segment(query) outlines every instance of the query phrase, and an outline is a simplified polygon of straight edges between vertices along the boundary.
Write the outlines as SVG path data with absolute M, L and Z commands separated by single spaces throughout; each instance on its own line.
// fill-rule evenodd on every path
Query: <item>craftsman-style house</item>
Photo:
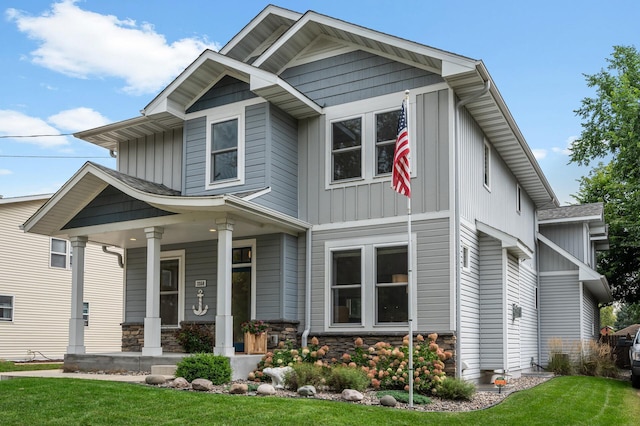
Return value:
M 539 225 L 538 211 L 559 208 L 554 193 L 482 62 L 382 33 L 310 11 L 302 14 L 269 5 L 218 52 L 206 50 L 142 110 L 142 116 L 75 134 L 80 138 L 108 149 L 118 156 L 117 171 L 88 162 L 24 225 L 26 231 L 69 239 L 80 256 L 87 241 L 123 248 L 125 252 L 125 301 L 122 351 L 141 352 L 141 357 L 157 357 L 175 349 L 170 334 L 184 321 L 210 326 L 215 333 L 215 353 L 230 356 L 242 351 L 241 323 L 254 317 L 271 323 L 270 342 L 294 338 L 304 344 L 311 335 L 334 347 L 346 345 L 359 335 L 369 342 L 405 336 L 411 307 L 415 332 L 439 334 L 439 343 L 455 351 L 448 373 L 478 381 L 485 371 L 508 370 L 517 375 L 545 358 L 543 339 L 553 334 L 544 317 L 557 318 L 565 309 L 549 312 L 542 305 L 557 277 L 582 291 L 563 294 L 578 308 L 594 315 L 571 315 L 572 330 L 584 330 L 586 321 L 597 321 L 597 304 L 611 299 L 607 284 L 585 260 L 566 266 L 581 272 L 548 274 L 541 264 L 541 244 L 566 258 Z M 412 271 L 409 275 L 406 198 L 390 189 L 392 159 L 399 111 L 407 89 L 409 93 L 409 132 L 412 173 Z M 68 356 L 83 355 L 81 305 L 74 307 Z M 84 270 L 74 269 L 76 290 L 83 288 Z

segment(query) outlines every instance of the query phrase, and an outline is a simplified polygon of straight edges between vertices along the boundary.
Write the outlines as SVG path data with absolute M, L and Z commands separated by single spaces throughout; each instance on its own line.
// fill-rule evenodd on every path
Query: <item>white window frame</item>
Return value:
M 394 108 L 389 108 L 382 110 L 372 112 L 372 123 L 373 127 L 372 134 L 373 134 L 372 139 L 374 147 L 373 148 L 374 152 L 373 153 L 373 174 L 375 178 L 382 177 L 388 177 L 392 175 L 392 171 L 387 172 L 383 173 L 378 173 L 377 169 L 378 165 L 378 146 L 381 146 L 377 140 L 377 115 L 393 112 L 400 111 L 401 109 L 401 105 L 399 105 Z M 392 142 L 385 141 L 384 144 L 393 144 L 395 149 L 395 145 L 397 138 L 397 133 Z M 396 123 L 396 133 L 397 131 L 397 121 Z
M 461 258 L 462 269 L 465 271 L 469 271 L 470 269 L 470 250 L 468 246 L 466 245 L 462 245 L 462 249 Z
M 482 172 L 483 172 L 482 179 L 483 185 L 487 191 L 491 192 L 491 158 L 492 160 L 491 146 L 485 138 L 483 146 L 483 150 L 482 161 L 483 159 Z
M 244 184 L 245 152 L 244 111 L 239 114 L 232 114 L 220 116 L 216 115 L 211 115 L 207 116 L 206 133 L 206 176 L 205 174 L 206 189 L 215 189 Z M 235 178 L 231 178 L 218 181 L 213 181 L 211 176 L 213 167 L 212 160 L 212 127 L 216 124 L 233 120 L 237 120 L 237 167 L 237 174 Z
M 0 296 L 5 297 L 9 297 L 11 302 L 10 303 L 10 307 L 4 307 L 1 309 L 9 309 L 10 311 L 10 318 L 6 318 L 0 317 L 0 323 L 5 322 L 13 322 L 14 320 L 15 306 L 15 296 L 6 294 L 0 294 Z
M 185 269 L 186 265 L 185 260 L 185 250 L 174 250 L 170 251 L 161 251 L 160 261 L 169 260 L 178 260 L 179 275 L 178 278 L 178 325 L 162 325 L 161 329 L 174 329 L 179 328 L 181 323 L 184 321 L 185 315 L 184 309 L 185 307 Z
M 337 247 L 330 249 L 328 262 L 330 263 L 328 280 L 329 282 L 329 316 L 328 321 L 331 327 L 349 328 L 362 327 L 364 322 L 364 313 L 365 309 L 364 300 L 364 279 L 365 275 L 364 264 L 364 246 L 348 246 L 344 247 Z M 334 318 L 333 311 L 333 291 L 336 287 L 353 288 L 356 286 L 333 286 L 333 272 L 332 268 L 333 264 L 333 256 L 335 252 L 354 251 L 356 250 L 360 251 L 361 265 L 361 283 L 359 284 L 360 290 L 360 299 L 361 321 L 360 323 L 334 323 L 333 318 Z
M 522 189 L 520 185 L 516 183 L 516 212 L 521 215 L 522 207 Z
M 245 239 L 241 240 L 233 240 L 232 244 L 232 248 L 240 248 L 251 247 L 251 260 L 250 264 L 240 264 L 232 265 L 232 270 L 234 266 L 238 267 L 245 266 L 251 266 L 251 309 L 250 307 L 251 312 L 250 315 L 252 319 L 256 319 L 256 311 L 257 307 L 256 302 L 257 280 L 256 281 L 257 271 L 256 265 L 257 249 L 256 251 L 257 243 L 257 239 Z
M 376 272 L 375 265 L 377 248 L 407 245 L 407 233 L 378 236 L 371 236 L 341 240 L 333 240 L 325 242 L 324 247 L 325 300 L 324 331 L 347 331 L 356 329 L 360 331 L 405 331 L 408 323 L 376 323 L 376 307 L 377 299 Z M 333 324 L 332 275 L 332 260 L 334 251 L 354 250 L 360 248 L 362 263 L 361 305 L 362 319 L 361 324 L 339 323 Z M 413 324 L 417 328 L 416 269 L 414 266 L 414 271 L 408 283 L 411 293 L 409 310 L 415 312 Z M 416 235 L 412 234 L 412 247 L 411 260 L 413 265 L 417 265 L 416 244 Z
M 83 316 L 84 326 L 87 327 L 89 326 L 90 310 L 90 306 L 89 302 L 83 302 Z
M 367 183 L 391 182 L 392 173 L 377 174 L 377 165 L 375 125 L 375 115 L 400 109 L 405 96 L 404 91 L 391 94 L 324 108 L 326 117 L 325 138 L 325 190 L 346 187 Z M 360 116 L 363 117 L 362 128 L 362 159 L 361 164 L 362 168 L 361 177 L 336 181 L 333 181 L 332 132 L 332 124 L 337 121 L 343 121 Z M 437 84 L 414 89 L 411 92 L 409 101 L 408 122 L 409 131 L 411 178 L 416 177 L 415 155 L 416 151 L 416 116 L 415 112 L 416 96 L 435 91 L 441 90 L 445 87 Z
M 361 115 L 357 115 L 331 120 L 329 123 L 329 133 L 330 165 L 330 174 L 329 178 L 332 184 L 339 183 L 345 183 L 362 180 L 364 175 L 363 172 L 366 168 L 365 163 L 365 145 L 366 141 L 365 132 L 365 116 L 360 114 Z M 333 124 L 340 122 L 358 119 L 360 119 L 361 125 L 360 155 L 360 175 L 355 177 L 342 179 L 334 181 L 334 160 L 333 137 Z M 340 151 L 356 151 L 356 148 L 345 148 Z
M 64 239 L 59 238 L 51 237 L 49 243 L 49 267 L 56 269 L 70 269 L 72 264 L 72 248 L 70 242 Z M 65 253 L 53 251 L 53 240 L 65 242 Z M 60 256 L 65 256 L 65 267 L 57 266 L 53 265 L 52 258 L 53 255 Z

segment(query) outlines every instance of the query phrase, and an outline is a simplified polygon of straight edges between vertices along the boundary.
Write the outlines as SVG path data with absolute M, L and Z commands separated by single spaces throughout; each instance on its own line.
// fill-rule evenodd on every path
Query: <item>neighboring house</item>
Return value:
M 605 336 L 612 335 L 615 331 L 613 327 L 609 326 L 605 326 L 600 329 L 600 334 L 601 336 Z
M 72 265 L 76 260 L 70 243 L 65 239 L 26 233 L 20 229 L 21 225 L 49 199 L 51 195 L 37 195 L 20 197 L 0 198 L 0 232 L 2 236 L 0 247 L 0 266 L 3 272 L 3 278 L 0 282 L 0 359 L 13 360 L 52 359 L 61 360 L 67 351 L 72 294 Z M 86 252 L 86 270 L 90 273 L 85 282 L 85 291 L 81 299 L 84 340 L 87 352 L 119 352 L 121 345 L 121 329 L 123 297 L 123 272 L 115 256 L 103 252 L 101 247 L 90 245 Z
M 536 223 L 539 209 L 558 208 L 558 201 L 483 63 L 312 12 L 301 14 L 269 5 L 218 52 L 207 50 L 142 110 L 142 116 L 75 134 L 80 138 L 118 153 L 117 171 L 88 162 L 25 225 L 25 231 L 71 239 L 81 252 L 85 242 L 94 241 L 124 248 L 126 258 L 123 348 L 151 358 L 175 349 L 172 333 L 184 321 L 213 327 L 216 353 L 232 357 L 243 346 L 239 323 L 254 317 L 272 324 L 271 340 L 318 338 L 335 349 L 348 347 L 358 335 L 371 344 L 383 339 L 400 341 L 408 329 L 409 303 L 415 312 L 414 329 L 421 333 L 439 332 L 438 343 L 455 353 L 447 372 L 474 381 L 495 370 L 507 370 L 516 375 L 544 359 L 547 315 L 553 320 L 566 311 L 565 303 L 541 305 L 554 280 L 589 290 L 561 296 L 583 307 L 580 315 L 567 318 L 565 333 L 573 338 L 587 337 L 587 305 L 611 300 L 606 280 L 591 284 L 595 271 L 581 264 L 576 272 L 539 275 L 539 236 L 550 243 Z M 408 282 L 407 200 L 390 189 L 390 175 L 398 115 L 405 91 L 409 90 L 409 129 L 412 154 L 412 283 Z M 79 304 L 72 319 L 69 355 L 83 354 Z M 77 292 L 89 275 L 78 269 Z

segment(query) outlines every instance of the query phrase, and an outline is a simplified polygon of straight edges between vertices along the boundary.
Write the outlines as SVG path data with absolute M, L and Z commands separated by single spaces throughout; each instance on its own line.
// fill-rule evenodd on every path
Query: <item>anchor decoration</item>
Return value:
M 198 309 L 196 309 L 195 305 L 192 305 L 193 313 L 196 315 L 200 316 L 205 315 L 208 309 L 208 305 L 203 306 L 203 301 L 204 293 L 202 289 L 198 289 L 197 293 L 198 301 Z

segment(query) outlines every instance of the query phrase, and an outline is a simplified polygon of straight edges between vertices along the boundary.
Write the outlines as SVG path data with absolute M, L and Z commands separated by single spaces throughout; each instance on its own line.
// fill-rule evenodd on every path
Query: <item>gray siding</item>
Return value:
M 225 105 L 257 97 L 254 93 L 249 90 L 249 84 L 229 76 L 225 76 L 219 81 L 189 108 L 186 112 L 189 113 Z
M 445 219 L 423 221 L 413 221 L 412 231 L 417 234 L 418 244 L 415 248 L 417 260 L 414 270 L 417 280 L 417 332 L 441 332 L 451 330 L 450 317 L 451 302 L 449 240 L 449 221 Z M 312 264 L 311 315 L 311 330 L 317 332 L 322 331 L 324 327 L 324 314 L 327 303 L 325 299 L 325 266 L 329 260 L 324 258 L 325 242 L 355 239 L 373 235 L 379 236 L 392 235 L 406 235 L 406 224 L 391 224 L 372 227 L 363 227 L 313 232 Z M 368 289 L 372 288 L 372 283 L 363 283 Z
M 539 268 L 541 272 L 558 271 L 577 271 L 578 267 L 574 264 L 543 243 L 539 243 L 539 249 L 540 263 Z
M 180 128 L 120 143 L 118 147 L 118 171 L 133 176 L 153 182 L 162 184 L 172 189 L 182 190 L 182 175 L 183 129 Z
M 596 330 L 599 330 L 599 322 L 595 322 L 598 317 L 598 305 L 594 297 L 587 289 L 583 287 L 583 296 L 582 335 L 582 339 L 595 339 L 599 336 Z
M 256 237 L 256 297 L 256 317 L 260 319 L 276 319 L 280 318 L 297 319 L 297 281 L 298 277 L 297 238 L 288 235 L 272 234 Z M 217 241 L 212 240 L 185 244 L 163 245 L 161 251 L 185 250 L 185 321 L 214 321 L 216 313 L 217 281 Z M 126 250 L 126 280 L 125 293 L 126 297 L 125 322 L 142 322 L 145 316 L 146 306 L 146 247 Z M 199 304 L 194 286 L 195 280 L 207 279 L 207 286 L 204 290 L 203 304 L 210 306 L 204 317 L 193 314 L 192 306 Z M 283 300 L 291 305 L 282 306 Z
M 517 181 L 504 162 L 492 147 L 491 152 L 491 165 L 490 192 L 483 186 L 483 166 L 484 136 L 480 128 L 467 111 L 463 110 L 460 114 L 459 121 L 460 131 L 459 136 L 460 140 L 461 182 L 460 186 L 461 198 L 461 216 L 470 221 L 478 220 L 518 238 L 533 250 L 535 243 L 534 217 L 535 207 L 523 188 L 521 194 L 521 213 L 516 212 L 516 195 Z
M 282 72 L 280 77 L 318 104 L 323 107 L 336 105 L 396 92 L 437 83 L 444 81 L 440 76 L 393 60 L 362 51 L 354 51 L 309 63 L 289 68 Z
M 508 343 L 504 339 L 504 307 L 503 296 L 505 289 L 504 282 L 504 254 L 499 241 L 485 235 L 481 233 L 480 238 L 480 346 L 481 362 L 480 369 L 485 370 L 504 369 L 504 345 Z
M 521 287 L 520 298 L 520 305 L 522 308 L 522 316 L 519 320 L 520 324 L 521 366 L 524 369 L 531 366 L 532 359 L 539 364 L 538 353 L 538 328 L 537 324 L 538 312 L 536 304 L 537 278 L 534 271 L 531 266 L 523 262 L 520 268 L 520 283 Z
M 314 224 L 342 222 L 389 217 L 406 214 L 406 199 L 391 190 L 389 180 L 357 183 L 346 186 L 338 186 L 325 189 L 326 151 L 327 138 L 325 117 L 302 120 L 299 125 L 299 137 L 300 143 L 299 168 L 301 177 L 299 190 L 300 218 Z M 416 114 L 424 124 L 418 126 L 415 145 L 417 150 L 411 153 L 419 167 L 416 173 L 416 178 L 412 179 L 412 209 L 413 213 L 445 211 L 449 209 L 449 162 L 448 157 L 449 123 L 448 113 L 449 106 L 447 90 L 417 96 Z
M 540 233 L 571 254 L 586 264 L 589 258 L 585 259 L 585 229 L 583 223 L 575 224 L 568 224 L 567 223 L 560 225 L 540 225 Z
M 507 314 L 507 324 L 506 324 L 508 340 L 507 345 L 508 367 L 511 371 L 520 369 L 520 357 L 521 349 L 520 332 L 521 318 L 514 318 L 513 313 L 513 305 L 520 306 L 520 269 L 518 259 L 512 255 L 508 255 L 507 266 L 507 302 L 506 306 Z
M 480 378 L 480 341 L 481 337 L 480 320 L 480 266 L 479 241 L 476 232 L 463 224 L 461 228 L 462 245 L 469 247 L 469 269 L 461 271 L 461 298 L 460 302 L 461 316 L 461 321 L 459 333 L 460 360 L 465 362 L 468 367 L 463 373 L 466 380 L 476 380 Z
M 565 353 L 571 353 L 572 347 L 580 338 L 581 328 L 580 324 L 581 300 L 576 296 L 580 294 L 580 286 L 577 273 L 573 275 L 560 275 L 554 276 L 546 275 L 540 276 L 540 284 L 539 295 L 541 364 L 546 365 L 549 359 L 550 339 L 560 339 L 563 344 Z

